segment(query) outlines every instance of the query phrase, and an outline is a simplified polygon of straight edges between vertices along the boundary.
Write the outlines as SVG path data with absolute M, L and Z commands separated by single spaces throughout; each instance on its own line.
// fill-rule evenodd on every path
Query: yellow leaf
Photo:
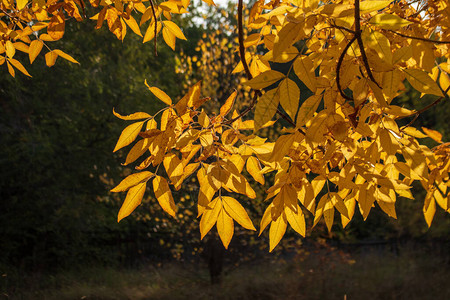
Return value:
M 397 170 L 402 174 L 407 177 L 414 180 L 422 180 L 423 178 L 416 173 L 412 168 L 405 163 L 403 162 L 396 162 L 394 165 Z
M 146 189 L 146 182 L 141 182 L 143 183 L 138 184 L 130 189 L 127 194 L 126 198 L 119 211 L 118 216 L 118 222 L 119 222 L 124 218 L 130 215 L 136 208 L 136 207 L 140 205 L 144 194 Z
M 276 220 L 272 221 L 270 228 L 269 235 L 269 249 L 270 252 L 277 246 L 281 239 L 284 235 L 286 231 L 287 226 L 287 222 L 285 214 L 283 212 Z
M 423 209 L 424 217 L 428 226 L 429 227 L 430 227 L 434 217 L 436 210 L 436 204 L 435 200 L 432 196 L 433 194 L 429 191 L 426 196 L 424 205 Z
M 363 14 L 367 14 L 372 12 L 381 10 L 388 6 L 392 1 L 388 0 L 389 1 L 380 1 L 376 0 L 374 1 L 364 1 L 360 3 L 360 13 Z
M 62 38 L 64 34 L 65 30 L 65 23 L 64 16 L 62 12 L 58 14 L 53 16 L 50 20 L 50 22 L 47 28 L 47 32 L 52 39 L 54 40 L 58 40 Z
M 437 131 L 423 127 L 422 128 L 422 129 L 428 137 L 432 138 L 434 140 L 439 143 L 443 143 L 442 140 L 442 134 Z
M 302 209 L 297 205 L 295 210 L 286 206 L 284 210 L 287 220 L 292 228 L 297 232 L 304 237 L 305 237 L 306 231 L 305 218 Z
M 26 44 L 22 42 L 16 42 L 14 43 L 13 44 L 15 49 L 21 51 L 25 53 L 29 53 L 29 46 Z
M 216 222 L 219 214 L 222 209 L 222 203 L 219 197 L 217 197 L 212 201 L 210 202 L 203 213 L 200 223 L 200 227 L 201 239 L 203 239 L 205 235 L 209 232 Z
M 271 70 L 270 70 L 260 74 L 252 79 L 246 82 L 245 84 L 256 90 L 259 90 L 267 87 L 286 77 L 284 74 L 277 71 Z
M 29 50 L 29 56 L 30 64 L 32 64 L 41 51 L 43 47 L 43 42 L 40 40 L 34 40 L 30 43 Z
M 297 112 L 300 98 L 300 90 L 294 81 L 288 78 L 282 80 L 278 87 L 280 96 L 280 103 L 283 108 L 291 118 L 293 120 L 295 120 L 295 116 Z
M 73 63 L 75 63 L 79 64 L 80 63 L 71 56 L 67 54 L 60 50 L 57 49 L 52 51 L 53 52 L 59 56 Z
M 163 91 L 160 89 L 156 87 L 150 87 L 145 80 L 145 84 L 152 93 L 159 99 L 163 102 L 168 105 L 172 105 L 172 101 L 170 97 Z
M 247 159 L 246 168 L 247 170 L 252 177 L 258 182 L 262 185 L 264 185 L 265 182 L 263 174 L 261 172 L 261 167 L 259 162 L 257 158 L 253 156 L 251 156 Z
M 5 47 L 6 53 L 9 58 L 12 58 L 15 54 L 15 48 L 13 44 L 10 40 L 7 40 L 5 44 Z
M 402 131 L 408 135 L 411 136 L 418 138 L 425 138 L 428 136 L 426 135 L 417 129 L 413 127 L 407 127 L 402 129 Z
M 399 17 L 400 16 L 384 13 L 380 14 L 378 14 L 374 16 L 369 20 L 369 24 L 371 24 L 379 27 L 379 28 L 391 30 L 396 30 L 400 29 L 405 26 L 412 24 L 413 23 L 409 21 Z
M 271 158 L 272 161 L 281 161 L 285 155 L 287 155 L 295 139 L 295 135 L 293 134 L 289 134 L 285 135 L 280 135 L 275 143 Z
M 278 37 L 274 44 L 273 55 L 276 59 L 280 55 L 295 42 L 299 39 L 299 34 L 303 33 L 303 23 L 293 23 L 289 22 L 281 28 L 281 29 L 278 33 Z
M 15 77 L 15 73 L 14 69 L 10 63 L 9 62 L 8 60 L 7 62 L 7 67 L 9 72 L 11 76 Z
M 16 68 L 24 74 L 30 77 L 32 77 L 27 71 L 23 65 L 17 60 L 12 58 L 8 59 L 9 62 L 10 63 Z
M 323 212 L 324 219 L 329 233 L 331 231 L 334 220 L 334 208 L 330 200 L 325 203 L 325 206 Z
M 184 171 L 183 165 L 181 161 L 177 156 L 176 154 L 172 153 L 165 155 L 163 162 L 166 172 L 172 182 L 173 183 L 177 181 L 178 177 L 181 177 L 183 174 L 183 169 Z
M 224 209 L 221 209 L 218 216 L 216 225 L 219 236 L 225 248 L 228 249 L 228 246 L 232 238 L 234 231 L 234 223 L 232 218 L 226 213 Z
M 55 63 L 58 56 L 56 52 L 52 51 L 45 53 L 46 66 L 47 65 L 48 67 L 52 67 Z
M 186 39 L 186 38 L 182 31 L 181 30 L 174 22 L 170 21 L 163 21 L 164 26 L 176 37 L 179 39 L 187 40 Z
M 145 43 L 155 38 L 155 23 L 153 19 L 152 21 L 148 27 L 143 39 L 143 43 Z M 160 32 L 162 27 L 161 22 L 157 22 L 156 29 L 157 27 L 156 33 L 158 33 Z
M 138 112 L 125 116 L 121 115 L 116 112 L 115 111 L 113 107 L 113 114 L 117 117 L 123 120 L 131 120 L 144 119 L 151 118 L 151 115 L 148 114 L 144 112 Z
M 148 171 L 144 171 L 138 173 L 132 174 L 128 176 L 123 180 L 117 186 L 110 191 L 113 192 L 120 192 L 125 191 L 136 185 L 145 181 L 145 182 L 154 175 L 154 174 Z
M 170 215 L 174 218 L 176 213 L 177 208 L 174 202 L 174 200 L 168 184 L 166 179 L 160 176 L 155 176 L 154 180 L 153 181 L 153 189 L 156 197 L 160 205 L 163 209 L 165 211 Z
M 309 56 L 304 56 L 296 59 L 293 66 L 294 66 L 294 71 L 298 78 L 314 93 L 315 93 L 317 88 L 314 64 L 312 60 Z
M 232 107 L 233 107 L 234 103 L 234 101 L 237 95 L 237 91 L 235 90 L 227 99 L 224 104 L 220 109 L 220 115 L 224 117 L 230 112 Z
M 150 143 L 150 139 L 146 138 L 138 141 L 132 148 L 128 154 L 125 163 L 122 165 L 127 165 L 135 161 L 141 156 L 149 149 Z
M 267 92 L 259 98 L 255 108 L 254 119 L 254 127 L 255 131 L 261 128 L 265 124 L 270 121 L 275 114 L 277 110 L 280 99 L 280 95 L 278 90 L 274 89 Z
M 166 27 L 165 26 L 162 30 L 162 32 L 163 38 L 166 44 L 173 50 L 175 50 L 176 38 L 176 37 L 172 31 L 171 31 Z
M 142 122 L 137 122 L 130 125 L 125 128 L 122 132 L 114 149 L 113 152 L 115 152 L 120 149 L 130 144 L 135 140 L 139 133 L 145 121 L 140 121 Z
M 365 46 L 369 49 L 373 49 L 383 61 L 385 64 L 391 65 L 393 61 L 391 48 L 389 40 L 386 36 L 379 32 L 366 28 L 362 34 L 362 38 Z
M 134 18 L 130 15 L 128 19 L 127 18 L 123 18 L 123 19 L 127 25 L 131 28 L 133 32 L 142 37 L 142 34 L 140 30 L 139 26 Z
M 403 69 L 407 79 L 412 86 L 414 88 L 420 92 L 427 94 L 431 94 L 439 96 L 442 96 L 442 93 L 437 84 L 429 75 L 428 73 L 422 70 L 416 69 Z
M 203 108 L 199 116 L 198 117 L 198 122 L 202 127 L 203 128 L 207 128 L 210 124 L 210 120 L 205 111 L 204 112 Z
M 223 196 L 222 199 L 223 206 L 226 212 L 238 223 L 243 227 L 250 230 L 256 230 L 251 221 L 247 213 L 243 207 L 238 201 L 233 198 L 225 196 Z
M 20 10 L 21 10 L 27 5 L 28 1 L 29 0 L 17 0 L 17 9 Z
M 299 110 L 296 121 L 296 127 L 300 127 L 304 125 L 312 118 L 318 107 L 322 99 L 322 95 L 312 95 L 307 99 L 303 102 Z

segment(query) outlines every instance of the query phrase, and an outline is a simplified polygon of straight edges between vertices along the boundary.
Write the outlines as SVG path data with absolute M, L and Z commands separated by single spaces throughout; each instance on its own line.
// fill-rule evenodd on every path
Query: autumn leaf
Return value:
M 125 191 L 145 181 L 145 182 L 154 175 L 154 174 L 148 171 L 145 171 L 133 174 L 132 174 L 128 176 L 123 180 L 117 186 L 110 191 L 112 192 L 120 192 Z
M 137 122 L 130 125 L 125 128 L 122 132 L 119 138 L 113 151 L 114 152 L 132 143 L 136 138 L 138 136 L 141 129 L 145 121 L 140 121 L 142 122 Z
M 168 105 L 172 105 L 172 101 L 170 97 L 163 91 L 156 87 L 150 87 L 145 79 L 145 84 L 152 93 L 159 99 L 163 102 Z
M 166 179 L 160 176 L 156 176 L 153 180 L 153 189 L 156 197 L 160 205 L 163 209 L 166 212 L 173 217 L 175 217 L 177 209 L 176 205 L 175 204 L 168 184 Z
M 140 183 L 135 186 L 132 187 L 128 192 L 124 202 L 121 207 L 118 214 L 118 222 L 119 222 L 124 218 L 131 214 L 136 208 L 136 207 L 140 205 L 146 188 L 146 181 L 141 183 Z

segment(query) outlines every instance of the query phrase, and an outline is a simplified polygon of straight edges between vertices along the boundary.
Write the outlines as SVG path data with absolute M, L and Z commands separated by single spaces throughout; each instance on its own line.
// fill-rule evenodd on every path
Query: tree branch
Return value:
M 153 0 L 151 0 L 149 1 L 151 6 L 154 19 L 155 23 L 154 30 L 154 48 L 155 56 L 158 56 L 157 51 L 157 19 L 155 10 L 153 2 Z
M 356 35 L 354 35 L 350 41 L 347 44 L 340 56 L 336 67 L 336 81 L 338 89 L 340 94 L 343 98 L 348 100 L 353 101 L 353 98 L 348 96 L 343 92 L 340 82 L 340 70 L 345 56 L 352 43 L 356 40 Z
M 355 36 L 357 40 L 359 48 L 360 48 L 361 56 L 366 70 L 370 79 L 380 88 L 382 88 L 380 86 L 375 79 L 370 69 L 370 67 L 364 48 L 364 46 L 361 35 L 361 27 L 360 20 L 361 22 L 360 13 L 360 0 L 355 0 L 355 8 L 354 12 L 355 24 Z
M 245 56 L 245 51 L 243 33 L 243 0 L 239 0 L 238 3 L 238 33 L 239 47 L 239 51 L 241 59 L 241 63 L 243 64 L 243 67 L 247 76 L 248 80 L 251 80 L 253 77 L 249 69 Z
M 408 38 L 422 41 L 437 44 L 450 44 L 450 41 L 441 41 L 433 40 L 425 38 L 410 36 L 404 34 L 391 30 L 387 30 L 387 31 L 395 34 L 405 38 Z

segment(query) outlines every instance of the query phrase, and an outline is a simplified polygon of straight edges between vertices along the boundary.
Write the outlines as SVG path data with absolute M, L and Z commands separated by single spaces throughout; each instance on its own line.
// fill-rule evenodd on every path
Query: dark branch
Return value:
M 153 2 L 153 0 L 150 0 L 150 4 L 151 6 L 154 19 L 155 23 L 154 30 L 154 48 L 155 56 L 158 56 L 157 51 L 157 19 L 155 10 Z
M 243 0 L 239 0 L 238 3 L 238 31 L 239 47 L 239 51 L 241 59 L 241 63 L 243 64 L 243 67 L 247 76 L 248 80 L 252 79 L 253 77 L 249 69 L 248 65 L 246 61 L 245 54 L 244 40 L 243 33 Z
M 357 40 L 359 48 L 360 48 L 361 55 L 365 68 L 370 79 L 380 88 L 382 88 L 380 86 L 375 79 L 371 71 L 365 51 L 361 35 L 361 31 L 360 20 L 361 22 L 360 13 L 360 0 L 355 0 L 355 8 L 354 12 L 355 24 L 355 36 Z
M 352 44 L 356 39 L 356 35 L 354 35 L 350 41 L 347 44 L 340 56 L 336 67 L 336 81 L 338 89 L 340 94 L 343 98 L 348 100 L 353 101 L 353 98 L 350 97 L 345 94 L 342 89 L 340 82 L 340 70 L 346 53 Z
M 433 40 L 425 38 L 410 36 L 404 34 L 391 30 L 387 30 L 387 31 L 395 34 L 405 38 L 408 38 L 422 41 L 437 44 L 450 44 L 450 41 L 441 41 Z

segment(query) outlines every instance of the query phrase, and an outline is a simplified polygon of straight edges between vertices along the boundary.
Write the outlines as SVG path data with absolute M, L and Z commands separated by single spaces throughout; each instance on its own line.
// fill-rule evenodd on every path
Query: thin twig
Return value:
M 154 19 L 155 23 L 154 30 L 154 48 L 155 56 L 158 56 L 157 51 L 157 19 L 155 10 L 153 2 L 153 0 L 150 0 L 150 4 L 151 6 Z
M 391 30 L 387 30 L 387 31 L 395 34 L 405 38 L 408 38 L 422 41 L 437 44 L 450 44 L 450 41 L 441 41 L 433 40 L 425 38 L 410 36 L 404 34 Z
M 243 64 L 243 67 L 247 76 L 248 80 L 251 80 L 253 77 L 249 69 L 245 56 L 245 51 L 243 33 L 243 0 L 239 0 L 238 3 L 238 33 L 239 47 L 239 51 L 241 59 L 241 63 Z
M 348 96 L 343 92 L 340 82 L 340 70 L 346 53 L 352 44 L 356 39 L 356 35 L 354 35 L 350 41 L 347 44 L 340 56 L 336 67 L 336 81 L 338 89 L 340 94 L 343 98 L 348 100 L 353 101 L 353 98 Z
M 354 12 L 355 24 L 355 36 L 357 40 L 359 48 L 360 48 L 361 56 L 366 70 L 370 79 L 380 88 L 382 88 L 380 86 L 375 79 L 371 71 L 365 51 L 363 42 L 361 34 L 361 32 L 362 34 L 360 20 L 361 22 L 360 13 L 360 0 L 355 0 L 355 8 Z
M 411 114 L 397 118 L 397 119 L 401 119 L 409 117 L 414 116 L 414 117 L 407 125 L 403 126 L 401 130 L 402 130 L 405 128 L 410 126 L 418 117 L 418 116 L 424 112 L 440 103 L 443 99 L 448 98 L 449 98 L 447 94 L 450 90 L 450 85 L 445 91 L 440 87 L 439 87 L 443 93 L 444 95 L 440 97 L 430 104 L 419 110 Z

